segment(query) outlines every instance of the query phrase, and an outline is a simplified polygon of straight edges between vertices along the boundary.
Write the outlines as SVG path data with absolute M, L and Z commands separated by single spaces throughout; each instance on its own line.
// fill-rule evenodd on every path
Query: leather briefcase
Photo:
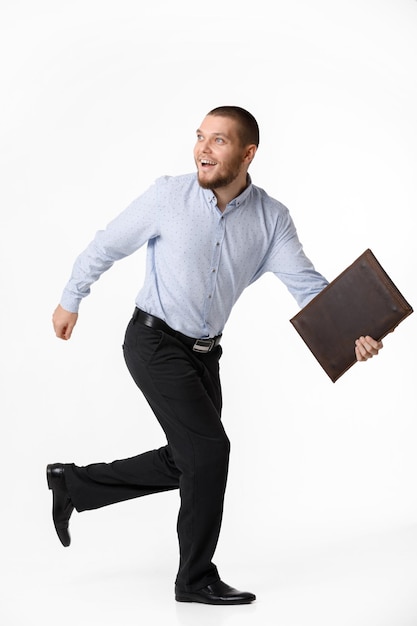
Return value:
M 290 320 L 292 324 L 329 377 L 334 382 L 341 376 L 356 362 L 355 347 L 355 340 L 361 336 L 368 335 L 379 341 L 395 329 L 397 325 L 414 311 L 369 248 L 348 267 Z

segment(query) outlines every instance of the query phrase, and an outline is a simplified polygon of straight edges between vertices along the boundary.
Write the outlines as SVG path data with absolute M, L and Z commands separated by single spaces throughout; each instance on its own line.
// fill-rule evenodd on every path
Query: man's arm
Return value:
M 66 340 L 70 339 L 73 329 L 77 321 L 78 317 L 78 313 L 70 312 L 66 310 L 60 305 L 58 305 L 53 314 L 52 319 L 53 325 L 55 332 L 56 336 L 61 339 Z
M 56 336 L 64 340 L 69 340 L 78 318 L 78 310 L 81 300 L 89 294 L 91 285 L 118 260 L 133 253 L 149 240 L 159 235 L 158 208 L 157 196 L 158 184 L 157 180 L 147 191 L 136 199 L 121 213 L 109 223 L 105 229 L 97 232 L 94 238 L 83 252 L 76 258 L 70 279 L 65 287 L 58 306 L 53 313 L 52 320 Z
M 160 210 L 161 204 L 158 204 L 158 189 L 160 185 L 157 180 L 149 189 L 135 200 L 108 224 L 104 230 L 99 230 L 93 239 L 75 260 L 70 278 L 64 289 L 59 303 L 66 312 L 77 312 L 82 299 L 89 295 L 92 284 L 96 282 L 104 272 L 110 269 L 115 262 L 133 253 L 150 240 L 160 235 Z M 69 338 L 74 322 L 68 321 L 67 336 L 61 338 Z M 58 309 L 57 314 L 59 318 L 63 315 L 62 310 Z

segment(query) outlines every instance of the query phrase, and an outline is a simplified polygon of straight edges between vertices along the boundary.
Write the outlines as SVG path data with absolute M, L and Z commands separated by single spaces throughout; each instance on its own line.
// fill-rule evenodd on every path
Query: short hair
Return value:
M 258 148 L 259 142 L 259 126 L 254 116 L 245 109 L 238 106 L 220 106 L 211 110 L 207 115 L 220 116 L 232 118 L 238 123 L 239 129 L 240 139 L 243 145 L 255 144 Z

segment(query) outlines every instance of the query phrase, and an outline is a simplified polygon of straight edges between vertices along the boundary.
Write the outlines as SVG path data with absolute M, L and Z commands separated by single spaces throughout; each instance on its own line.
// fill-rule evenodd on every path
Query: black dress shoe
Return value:
M 178 602 L 195 602 L 216 605 L 227 605 L 248 604 L 256 600 L 256 596 L 249 592 L 239 591 L 220 580 L 199 590 L 191 592 L 181 591 L 176 585 L 175 592 L 175 597 Z
M 47 465 L 47 480 L 49 489 L 51 489 L 53 494 L 53 502 L 52 513 L 54 525 L 58 536 L 63 546 L 68 547 L 71 541 L 68 527 L 70 518 L 74 508 L 69 495 L 65 481 L 65 468 L 63 464 L 57 463 Z

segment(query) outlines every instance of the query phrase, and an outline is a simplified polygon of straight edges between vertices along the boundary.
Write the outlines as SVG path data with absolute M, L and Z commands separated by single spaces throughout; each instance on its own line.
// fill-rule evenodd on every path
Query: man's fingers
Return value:
M 369 336 L 363 336 L 356 340 L 355 345 L 355 351 L 356 357 L 358 361 L 365 361 L 373 356 L 378 354 L 379 350 L 383 347 L 382 341 L 378 341 Z
M 75 324 L 68 324 L 65 329 L 63 338 L 66 340 L 69 340 L 72 334 L 73 329 Z
M 56 336 L 61 339 L 66 340 L 70 338 L 72 330 L 66 325 L 62 325 L 54 324 L 54 328 Z

